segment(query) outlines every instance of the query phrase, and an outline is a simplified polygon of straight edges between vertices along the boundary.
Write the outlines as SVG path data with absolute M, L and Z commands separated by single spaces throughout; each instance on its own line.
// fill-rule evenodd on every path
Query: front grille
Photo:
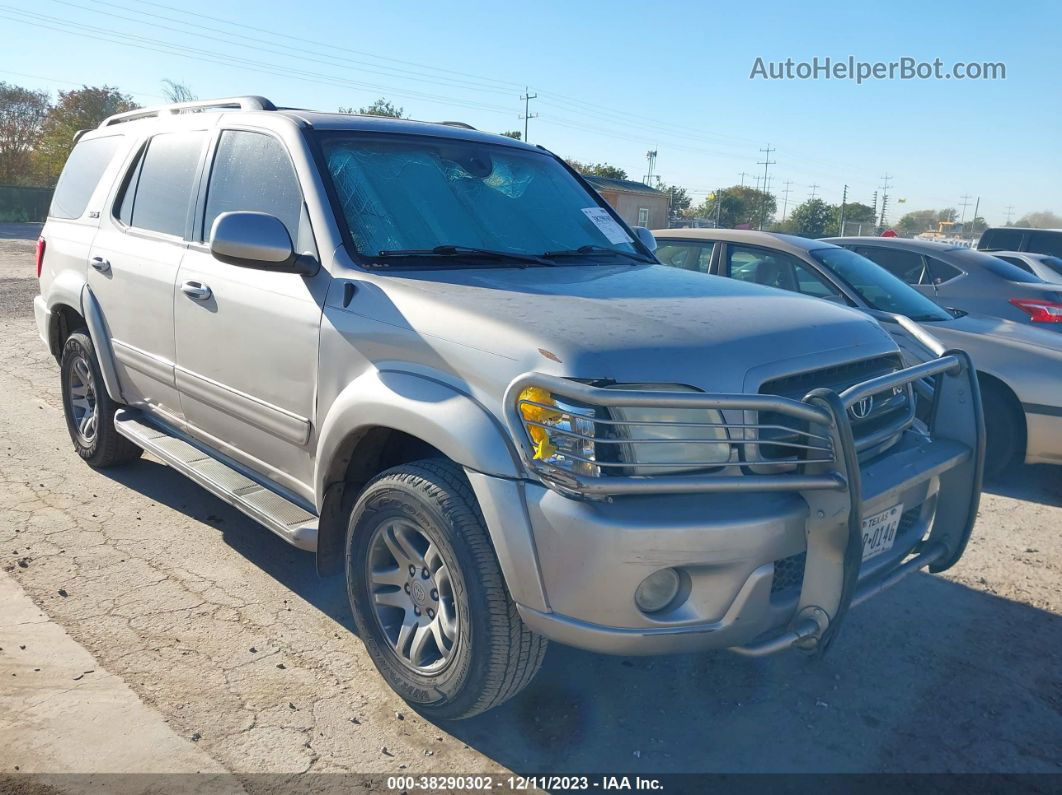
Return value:
M 903 369 L 899 356 L 889 355 L 768 380 L 761 385 L 759 393 L 777 395 L 801 401 L 813 389 L 826 388 L 839 393 L 856 384 Z M 898 387 L 876 395 L 864 405 L 855 407 L 849 413 L 857 447 L 861 439 L 866 439 L 885 428 L 903 421 L 910 411 L 909 390 L 905 387 Z M 790 449 L 770 442 L 790 442 L 792 433 L 765 430 L 760 433 L 761 444 L 758 455 L 768 461 L 796 460 Z M 784 423 L 773 412 L 761 412 L 759 422 L 765 425 L 782 424 L 793 425 L 792 421 Z M 805 424 L 799 430 L 808 430 Z
M 774 571 L 771 587 L 771 594 L 795 595 L 802 586 L 806 562 L 806 551 L 774 561 Z M 918 525 L 921 512 L 921 505 L 906 510 L 902 515 L 898 527 L 894 546 L 910 543 L 913 539 L 906 538 L 911 531 Z

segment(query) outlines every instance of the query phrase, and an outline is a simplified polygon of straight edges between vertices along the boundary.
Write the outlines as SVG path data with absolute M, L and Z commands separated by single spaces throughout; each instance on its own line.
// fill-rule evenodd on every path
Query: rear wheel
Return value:
M 76 451 L 92 467 L 103 468 L 137 459 L 143 453 L 140 448 L 118 433 L 114 426 L 114 415 L 119 406 L 107 393 L 91 339 L 85 331 L 71 332 L 64 345 L 61 357 L 61 385 L 65 418 L 70 436 Z
M 981 384 L 982 402 L 986 433 L 986 449 L 984 473 L 986 478 L 997 478 L 1025 450 L 1025 429 L 1016 400 L 1003 388 L 990 382 Z
M 514 696 L 529 683 L 541 665 L 548 641 L 526 629 L 507 590 L 476 500 L 461 468 L 446 460 L 431 459 L 397 467 L 381 474 L 364 489 L 352 512 L 348 526 L 346 571 L 349 596 L 359 634 L 379 671 L 394 690 L 413 706 L 434 719 L 463 718 L 483 712 Z

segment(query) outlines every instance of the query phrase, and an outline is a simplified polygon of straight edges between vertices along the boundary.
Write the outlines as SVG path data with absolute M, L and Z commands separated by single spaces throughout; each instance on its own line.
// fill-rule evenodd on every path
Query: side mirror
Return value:
M 657 243 L 655 237 L 647 227 L 637 226 L 633 228 L 639 242 L 650 252 L 655 252 L 657 248 Z
M 213 256 L 220 261 L 236 266 L 309 275 L 317 270 L 317 262 L 307 263 L 306 258 L 296 255 L 287 229 L 279 219 L 265 212 L 224 212 L 214 220 L 211 231 L 209 248 Z

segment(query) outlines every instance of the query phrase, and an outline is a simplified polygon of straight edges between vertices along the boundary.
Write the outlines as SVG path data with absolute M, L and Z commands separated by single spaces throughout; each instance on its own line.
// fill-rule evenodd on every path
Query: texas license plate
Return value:
M 863 519 L 862 523 L 863 557 L 864 562 L 892 548 L 903 511 L 903 504 L 898 504 L 888 509 Z

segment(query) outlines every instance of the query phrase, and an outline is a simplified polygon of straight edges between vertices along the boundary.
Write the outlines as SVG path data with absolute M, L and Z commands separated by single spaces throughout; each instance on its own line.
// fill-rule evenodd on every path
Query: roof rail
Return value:
M 166 115 L 175 115 L 182 112 L 212 109 L 238 109 L 242 111 L 274 111 L 277 107 L 269 100 L 260 96 L 249 95 L 245 96 L 184 102 L 138 109 L 109 116 L 100 123 L 100 128 L 141 119 Z
M 476 128 L 471 125 L 464 122 L 456 121 L 442 121 L 437 123 L 444 125 L 449 126 L 472 130 L 476 130 Z

